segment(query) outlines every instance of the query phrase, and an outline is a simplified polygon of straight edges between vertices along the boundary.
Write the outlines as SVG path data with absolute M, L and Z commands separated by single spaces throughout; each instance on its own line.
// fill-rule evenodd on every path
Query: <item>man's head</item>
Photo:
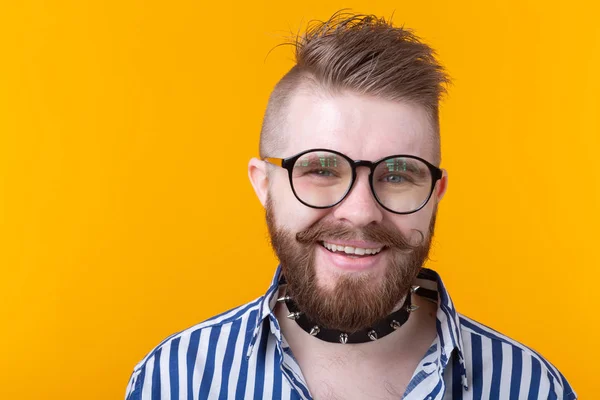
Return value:
M 444 93 L 448 78 L 442 67 L 437 61 L 433 50 L 407 29 L 394 27 L 391 23 L 375 16 L 338 14 L 324 22 L 314 22 L 303 35 L 299 35 L 294 43 L 296 64 L 277 84 L 271 94 L 261 130 L 259 153 L 261 157 L 266 157 L 285 149 L 287 136 L 282 134 L 288 122 L 285 117 L 292 96 L 300 91 L 334 95 L 349 92 L 395 101 L 409 102 L 423 107 L 429 116 L 432 129 L 433 162 L 437 165 L 441 160 L 440 151 L 438 107 L 440 98 Z
M 339 15 L 327 22 L 312 27 L 296 44 L 297 64 L 278 83 L 270 98 L 261 133 L 260 157 L 288 158 L 310 149 L 330 149 L 347 155 L 350 159 L 375 161 L 394 155 L 415 156 L 437 166 L 440 161 L 438 111 L 438 103 L 447 79 L 431 50 L 410 33 L 373 17 L 353 17 L 346 19 Z M 407 293 L 413 280 L 427 257 L 434 228 L 437 205 L 446 190 L 447 177 L 445 170 L 440 180 L 425 177 L 426 169 L 420 170 L 424 182 L 432 182 L 431 187 L 418 189 L 432 195 L 426 204 L 413 213 L 394 213 L 377 201 L 371 188 L 384 179 L 392 183 L 397 197 L 407 196 L 406 175 L 402 172 L 369 178 L 370 170 L 360 166 L 356 168 L 356 178 L 350 191 L 342 201 L 329 208 L 314 208 L 300 202 L 293 190 L 287 170 L 258 159 L 251 159 L 249 166 L 249 175 L 256 192 L 267 211 L 267 221 L 274 249 L 279 258 L 291 292 L 299 307 L 322 326 L 350 332 L 367 326 L 391 312 Z M 310 187 L 318 191 L 323 185 L 323 174 L 337 180 L 332 171 L 310 172 L 318 177 Z M 413 182 L 411 191 L 420 184 Z

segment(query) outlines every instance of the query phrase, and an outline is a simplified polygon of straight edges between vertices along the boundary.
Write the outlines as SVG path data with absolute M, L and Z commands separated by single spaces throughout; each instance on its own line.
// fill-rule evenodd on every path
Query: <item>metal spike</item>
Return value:
M 410 304 L 412 305 L 406 307 L 406 311 L 410 313 L 415 311 L 420 308 L 418 307 L 420 306 L 414 305 Z
M 287 302 L 292 299 L 291 298 L 289 295 L 284 295 L 286 296 L 283 296 L 277 299 L 277 302 L 283 303 L 286 302 Z
M 394 320 L 390 323 L 390 326 L 395 330 L 400 328 L 402 324 L 401 325 L 398 321 Z
M 347 343 L 348 338 L 348 334 L 346 333 L 341 333 L 339 339 L 340 343 L 345 344 Z
M 414 293 L 421 287 L 417 285 L 413 286 L 412 286 L 410 290 L 411 293 Z
M 287 318 L 294 320 L 296 320 L 300 317 L 302 313 L 300 312 L 291 312 L 291 313 L 287 315 Z
M 378 338 L 378 336 L 375 330 L 372 330 L 368 332 L 368 337 L 373 341 L 377 340 Z
M 320 328 L 316 325 L 311 329 L 310 334 L 311 336 L 315 336 L 319 334 L 320 330 Z

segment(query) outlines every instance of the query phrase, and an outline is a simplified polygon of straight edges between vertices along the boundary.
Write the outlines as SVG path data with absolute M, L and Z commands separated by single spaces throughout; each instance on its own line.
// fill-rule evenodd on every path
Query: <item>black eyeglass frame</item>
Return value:
M 422 209 L 429 201 L 433 193 L 437 181 L 441 179 L 443 175 L 442 170 L 429 162 L 417 156 L 404 154 L 390 155 L 373 162 L 366 160 L 353 160 L 345 154 L 329 149 L 318 148 L 306 150 L 293 156 L 286 158 L 264 157 L 263 160 L 287 170 L 291 189 L 295 197 L 305 206 L 316 209 L 324 209 L 331 208 L 339 204 L 346 198 L 353 188 L 357 176 L 356 169 L 359 167 L 365 167 L 369 168 L 369 184 L 373 195 L 379 205 L 391 213 L 404 215 L 414 213 Z M 347 190 L 337 203 L 326 206 L 315 206 L 307 203 L 300 198 L 296 192 L 293 182 L 293 168 L 297 160 L 304 155 L 313 152 L 327 152 L 335 154 L 345 159 L 350 164 L 352 173 L 352 178 Z M 373 178 L 376 167 L 381 163 L 387 160 L 400 157 L 414 159 L 424 163 L 428 168 L 431 174 L 432 178 L 430 193 L 420 206 L 413 211 L 403 212 L 395 211 L 385 206 L 378 197 L 374 189 Z

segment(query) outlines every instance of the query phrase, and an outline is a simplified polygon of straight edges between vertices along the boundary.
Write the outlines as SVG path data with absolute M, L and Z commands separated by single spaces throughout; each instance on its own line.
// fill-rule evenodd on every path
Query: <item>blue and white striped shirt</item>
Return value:
M 275 305 L 280 272 L 278 268 L 272 283 L 265 295 L 249 303 L 224 313 L 167 338 L 149 353 L 134 369 L 126 390 L 126 400 L 225 399 L 312 399 L 302 373 L 281 332 L 273 311 Z M 576 395 L 562 374 L 552 365 L 533 350 L 483 325 L 457 313 L 439 275 L 434 273 L 437 278 L 439 301 L 437 316 L 437 336 L 414 373 L 402 398 L 407 400 L 476 399 L 576 399 Z

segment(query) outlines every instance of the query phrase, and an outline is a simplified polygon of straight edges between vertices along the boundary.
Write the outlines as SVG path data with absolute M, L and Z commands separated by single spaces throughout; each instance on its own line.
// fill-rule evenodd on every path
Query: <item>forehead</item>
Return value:
M 374 160 L 393 154 L 411 154 L 432 161 L 433 153 L 433 130 L 426 110 L 422 106 L 402 101 L 390 101 L 384 99 L 350 93 L 331 95 L 321 93 L 300 91 L 291 98 L 286 114 L 285 133 L 286 148 L 282 156 L 287 157 L 312 148 L 325 148 L 340 151 L 353 159 Z

